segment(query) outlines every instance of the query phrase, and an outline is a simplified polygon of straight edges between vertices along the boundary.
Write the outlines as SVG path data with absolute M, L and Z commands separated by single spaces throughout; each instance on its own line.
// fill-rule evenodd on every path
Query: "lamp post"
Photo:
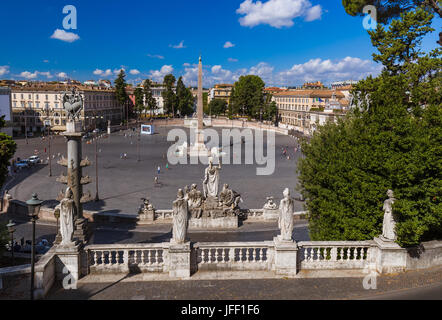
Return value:
M 12 262 L 12 266 L 14 266 L 14 241 L 13 234 L 16 230 L 15 231 L 14 226 L 16 225 L 11 219 L 7 225 L 6 225 L 10 234 L 11 240 L 11 252 Z
M 43 201 L 39 200 L 37 194 L 34 193 L 31 199 L 25 202 L 28 206 L 28 214 L 31 218 L 32 224 L 32 236 L 31 259 L 31 284 L 30 299 L 34 301 L 34 295 L 35 261 L 35 226 L 36 222 L 38 219 L 38 215 Z
M 49 154 L 48 152 L 49 158 L 49 177 L 52 177 L 52 169 L 51 152 L 51 133 L 50 124 L 48 127 L 48 148 Z

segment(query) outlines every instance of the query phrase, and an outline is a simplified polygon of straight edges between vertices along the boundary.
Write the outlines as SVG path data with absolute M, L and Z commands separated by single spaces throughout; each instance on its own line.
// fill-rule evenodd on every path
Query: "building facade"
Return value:
M 209 90 L 208 103 L 215 99 L 219 99 L 224 100 L 229 104 L 231 95 L 234 85 L 232 84 L 218 84 Z
M 51 85 L 43 83 L 28 86 L 11 88 L 11 93 L 13 120 L 13 129 L 15 135 L 21 135 L 26 132 L 39 133 L 43 132 L 48 126 L 51 131 L 66 131 L 66 114 L 63 108 L 62 101 L 62 96 L 65 91 L 70 91 L 75 87 L 84 99 L 84 108 L 81 114 L 81 119 L 85 130 L 105 124 L 110 120 L 112 124 L 120 124 L 123 116 L 122 108 L 117 101 L 114 90 L 91 86 L 77 85 L 73 86 L 55 85 Z
M 278 109 L 279 121 L 280 126 L 289 129 L 296 130 L 310 135 L 318 126 L 326 121 L 334 121 L 336 117 L 340 116 L 346 112 L 348 105 L 343 93 L 335 90 L 289 90 L 273 94 L 272 101 L 275 101 Z

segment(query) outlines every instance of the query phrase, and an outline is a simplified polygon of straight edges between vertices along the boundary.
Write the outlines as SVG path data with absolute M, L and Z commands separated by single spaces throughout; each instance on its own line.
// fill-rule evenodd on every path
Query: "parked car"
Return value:
M 35 135 L 31 132 L 28 132 L 27 135 L 27 137 L 32 137 Z
M 28 160 L 30 164 L 34 165 L 40 163 L 41 161 L 39 157 L 37 156 L 31 156 Z
M 24 168 L 28 168 L 30 166 L 29 161 L 25 159 L 26 160 L 21 160 L 16 162 L 16 167 L 20 169 Z

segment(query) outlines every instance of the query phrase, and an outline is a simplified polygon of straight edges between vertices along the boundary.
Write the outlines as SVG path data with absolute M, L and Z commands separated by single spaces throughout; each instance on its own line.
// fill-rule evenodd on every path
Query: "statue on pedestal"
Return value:
M 62 246 L 72 246 L 76 243 L 73 242 L 74 224 L 75 210 L 75 206 L 73 198 L 73 192 L 69 186 L 66 190 L 65 195 L 60 204 L 60 217 L 61 221 L 60 228 L 62 240 L 61 243 Z
M 187 197 L 188 207 L 192 217 L 197 218 L 197 219 L 201 218 L 202 214 L 203 195 L 202 195 L 201 191 L 197 190 L 197 186 L 196 184 L 192 184 L 191 189 L 189 192 Z
M 281 231 L 280 239 L 284 241 L 292 241 L 292 235 L 294 227 L 294 200 L 290 196 L 290 192 L 288 188 L 286 188 L 283 193 L 284 197 L 280 203 L 280 213 L 278 223 L 278 225 Z
M 72 92 L 65 92 L 62 96 L 62 103 L 63 107 L 66 112 L 68 120 L 69 121 L 74 121 L 80 117 L 83 106 L 83 99 L 81 95 L 74 89 L 72 89 Z
M 205 169 L 205 173 L 203 182 L 204 196 L 206 198 L 211 197 L 213 198 L 217 198 L 218 194 L 219 182 L 219 172 L 221 169 L 221 165 L 220 163 L 218 167 L 213 167 L 213 160 L 209 160 L 209 167 Z
M 274 201 L 274 198 L 272 197 L 267 197 L 267 201 L 264 206 L 263 209 L 266 210 L 274 210 L 278 209 L 277 205 Z
M 392 206 L 395 201 L 394 195 L 392 190 L 388 190 L 387 193 L 388 198 L 384 203 L 383 208 L 384 212 L 383 227 L 383 231 L 382 236 L 385 240 L 394 241 L 395 241 L 397 237 L 395 229 L 396 222 L 395 222 L 392 209 Z
M 177 199 L 173 203 L 173 225 L 172 238 L 172 242 L 180 244 L 184 243 L 186 238 L 188 225 L 188 203 L 184 198 L 184 194 L 182 189 L 178 189 Z
M 228 184 L 224 184 L 222 192 L 220 194 L 220 204 L 221 206 L 230 207 L 233 209 L 237 208 L 241 199 L 241 198 L 240 194 L 230 189 Z

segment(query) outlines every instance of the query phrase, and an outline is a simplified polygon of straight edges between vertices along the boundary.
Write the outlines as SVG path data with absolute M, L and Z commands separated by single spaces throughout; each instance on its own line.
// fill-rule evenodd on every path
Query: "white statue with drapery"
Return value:
M 278 225 L 281 231 L 280 240 L 287 241 L 292 241 L 292 235 L 294 227 L 294 200 L 290 196 L 290 192 L 288 188 L 286 188 L 283 193 L 284 198 L 280 201 L 280 212 L 279 216 Z
M 219 183 L 219 172 L 221 168 L 221 164 L 220 163 L 218 167 L 213 167 L 213 161 L 211 160 L 209 161 L 209 165 L 210 166 L 205 169 L 205 174 L 203 182 L 204 196 L 206 198 L 211 197 L 216 198 L 218 197 Z
M 384 239 L 392 241 L 396 241 L 397 237 L 395 229 L 396 223 L 394 219 L 392 207 L 395 200 L 394 195 L 392 190 L 388 190 L 387 193 L 388 199 L 384 201 L 383 209 L 384 211 L 383 227 L 383 231 L 382 235 Z
M 73 198 L 73 192 L 69 186 L 66 190 L 64 197 L 61 201 L 60 206 L 60 232 L 62 237 L 61 246 L 71 246 L 75 244 L 73 240 L 74 226 L 75 208 L 75 204 Z
M 172 242 L 179 244 L 185 243 L 187 233 L 188 223 L 188 202 L 184 197 L 184 193 L 182 189 L 178 189 L 177 199 L 173 203 L 173 223 L 172 238 Z

